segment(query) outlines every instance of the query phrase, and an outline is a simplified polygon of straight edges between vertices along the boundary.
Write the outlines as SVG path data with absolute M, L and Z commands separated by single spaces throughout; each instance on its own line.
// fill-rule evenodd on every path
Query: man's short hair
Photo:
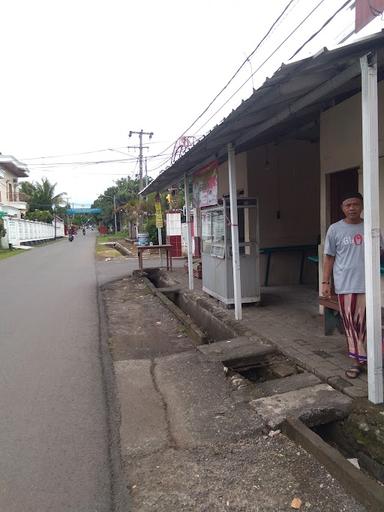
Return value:
M 361 200 L 363 203 L 363 196 L 358 192 L 346 192 L 348 193 L 344 193 L 341 198 L 341 203 L 342 205 L 344 201 L 348 199 L 357 198 Z

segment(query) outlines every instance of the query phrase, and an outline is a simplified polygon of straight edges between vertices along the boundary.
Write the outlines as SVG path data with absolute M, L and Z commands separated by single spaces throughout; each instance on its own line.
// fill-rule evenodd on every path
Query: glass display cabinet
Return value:
M 224 197 L 218 206 L 208 207 L 201 210 L 202 232 L 202 269 L 203 291 L 229 305 L 234 303 L 233 270 L 229 197 Z M 260 302 L 259 238 L 258 209 L 257 199 L 253 198 L 239 197 L 238 202 L 238 220 L 242 299 L 243 303 Z

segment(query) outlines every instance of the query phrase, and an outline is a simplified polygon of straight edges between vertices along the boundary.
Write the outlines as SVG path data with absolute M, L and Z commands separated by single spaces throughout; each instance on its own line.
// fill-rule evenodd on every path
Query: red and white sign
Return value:
M 384 0 L 356 0 L 355 5 L 355 32 L 357 33 L 369 23 L 376 17 L 381 15 L 384 10 Z

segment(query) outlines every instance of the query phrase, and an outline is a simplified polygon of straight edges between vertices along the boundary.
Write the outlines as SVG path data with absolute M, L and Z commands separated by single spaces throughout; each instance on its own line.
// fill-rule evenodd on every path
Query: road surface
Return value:
M 0 262 L 0 510 L 6 512 L 106 512 L 111 510 L 111 479 L 106 401 L 99 347 L 99 329 L 94 252 L 95 237 L 89 233 L 86 237 L 79 235 L 72 244 L 65 240 L 31 250 Z

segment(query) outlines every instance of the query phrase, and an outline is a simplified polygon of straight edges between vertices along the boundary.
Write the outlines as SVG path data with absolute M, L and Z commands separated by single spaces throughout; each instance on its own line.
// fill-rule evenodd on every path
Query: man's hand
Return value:
M 322 286 L 322 296 L 326 298 L 330 298 L 331 296 L 331 285 L 327 283 L 323 283 Z

